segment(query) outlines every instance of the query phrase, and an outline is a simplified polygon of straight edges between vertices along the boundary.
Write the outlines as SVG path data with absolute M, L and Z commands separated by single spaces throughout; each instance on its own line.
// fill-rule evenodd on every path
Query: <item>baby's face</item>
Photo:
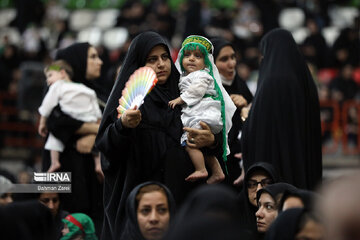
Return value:
M 50 70 L 46 72 L 46 81 L 48 86 L 52 85 L 52 84 L 58 80 L 63 79 L 63 76 L 60 71 L 52 70 Z
M 184 51 L 184 56 L 182 62 L 182 64 L 187 73 L 190 73 L 195 71 L 205 69 L 204 56 L 202 53 L 199 49 L 197 49 L 192 51 L 190 50 L 188 50 Z

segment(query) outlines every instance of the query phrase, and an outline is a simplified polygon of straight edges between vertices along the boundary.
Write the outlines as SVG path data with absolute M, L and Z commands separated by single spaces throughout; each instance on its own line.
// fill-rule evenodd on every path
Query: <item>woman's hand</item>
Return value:
M 251 102 L 248 106 L 241 109 L 241 117 L 242 121 L 245 121 L 248 117 L 249 112 L 251 107 Z
M 141 120 L 141 114 L 140 110 L 137 109 L 137 107 L 136 105 L 133 109 L 129 109 L 124 112 L 121 116 L 121 121 L 123 126 L 127 128 L 133 128 L 137 127 Z
M 91 152 L 93 147 L 95 143 L 96 135 L 94 134 L 88 134 L 90 135 L 86 135 L 77 140 L 76 145 L 76 150 L 81 153 L 83 154 L 87 154 Z
M 188 132 L 188 137 L 187 144 L 189 147 L 196 148 L 209 147 L 213 145 L 215 141 L 215 137 L 211 131 L 209 126 L 205 123 L 204 122 L 200 122 L 200 127 L 201 125 L 202 129 L 197 129 L 185 127 L 184 126 L 183 130 Z
M 246 99 L 241 95 L 237 94 L 231 94 L 230 96 L 233 102 L 237 108 L 242 108 L 246 106 L 248 105 L 246 104 L 248 104 Z

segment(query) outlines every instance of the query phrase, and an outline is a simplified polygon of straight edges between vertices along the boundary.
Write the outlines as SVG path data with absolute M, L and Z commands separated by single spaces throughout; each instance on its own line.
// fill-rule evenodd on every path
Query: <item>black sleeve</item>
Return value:
M 223 151 L 222 147 L 223 139 L 222 130 L 220 133 L 214 134 L 215 140 L 214 139 L 214 144 L 210 147 L 205 147 L 201 148 L 201 150 L 205 156 L 222 156 Z
M 77 120 L 62 112 L 59 106 L 58 104 L 58 106 L 54 108 L 49 117 L 47 121 L 47 125 L 48 129 L 52 134 L 66 145 L 66 144 L 69 140 L 81 126 L 84 122 Z

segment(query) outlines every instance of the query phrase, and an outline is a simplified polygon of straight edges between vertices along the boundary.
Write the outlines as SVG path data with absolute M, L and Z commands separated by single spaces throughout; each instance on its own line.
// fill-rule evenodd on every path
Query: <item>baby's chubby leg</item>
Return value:
M 50 173 L 52 172 L 55 172 L 60 169 L 61 166 L 60 161 L 60 152 L 53 150 L 50 151 L 51 160 L 51 164 L 48 170 L 46 171 Z
M 225 178 L 225 176 L 219 163 L 216 157 L 214 156 L 206 156 L 205 159 L 206 163 L 210 168 L 212 172 L 211 176 L 210 177 L 207 181 L 208 184 L 212 184 L 222 182 Z
M 190 159 L 191 159 L 195 169 L 195 171 L 186 178 L 184 179 L 187 181 L 193 182 L 207 177 L 208 175 L 205 165 L 204 157 L 202 153 L 199 149 L 193 148 L 186 146 L 185 148 L 189 155 Z

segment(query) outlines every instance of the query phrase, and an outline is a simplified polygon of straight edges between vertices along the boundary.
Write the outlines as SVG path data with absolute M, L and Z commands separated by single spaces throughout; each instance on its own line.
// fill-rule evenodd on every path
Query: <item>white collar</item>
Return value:
M 220 74 L 221 80 L 223 85 L 227 86 L 231 86 L 234 80 L 234 78 L 230 81 L 225 78 L 222 74 Z

